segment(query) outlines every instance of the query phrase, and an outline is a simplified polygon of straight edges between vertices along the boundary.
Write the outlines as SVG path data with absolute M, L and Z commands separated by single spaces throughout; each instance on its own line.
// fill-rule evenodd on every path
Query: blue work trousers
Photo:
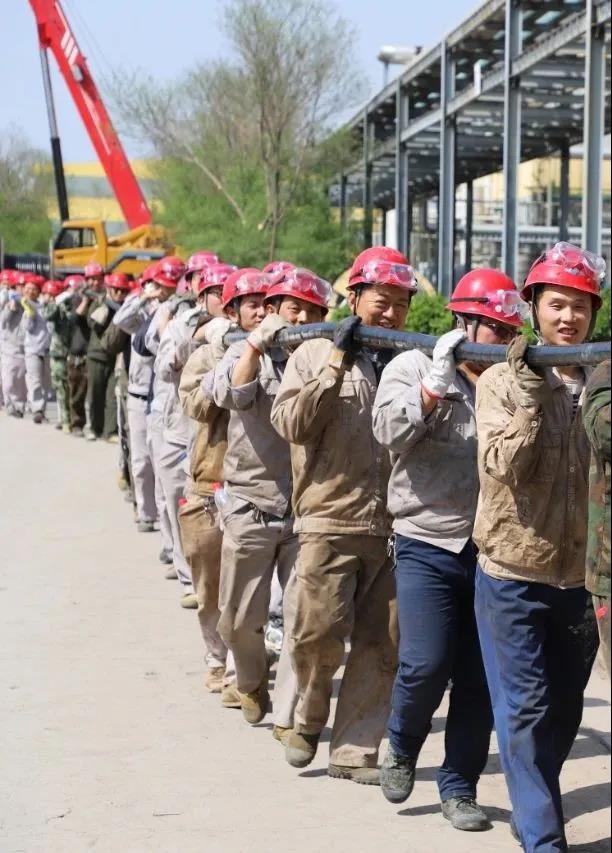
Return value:
M 442 801 L 457 797 L 475 797 L 478 782 L 487 762 L 492 725 L 492 713 L 474 614 L 474 583 L 477 560 L 475 547 L 470 541 L 459 555 L 424 542 L 396 536 L 396 580 L 400 637 L 399 667 L 394 686 L 389 731 L 391 745 L 397 754 L 417 759 L 431 727 L 432 719 L 442 700 L 448 684 L 452 681 L 445 737 L 445 760 L 438 774 L 438 785 Z
M 563 589 L 542 584 L 494 579 L 478 569 L 476 585 L 476 613 L 485 666 L 491 694 L 501 760 L 513 807 L 513 819 L 526 853 L 565 853 L 568 849 L 565 834 L 559 776 L 576 737 L 582 718 L 584 693 L 598 648 L 597 629 L 590 599 L 584 588 Z

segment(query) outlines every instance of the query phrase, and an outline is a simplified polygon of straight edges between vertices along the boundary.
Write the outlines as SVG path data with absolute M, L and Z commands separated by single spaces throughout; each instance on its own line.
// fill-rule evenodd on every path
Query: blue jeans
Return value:
M 470 541 L 459 555 L 429 544 L 397 535 L 396 540 L 396 583 L 400 634 L 399 667 L 393 691 L 389 733 L 392 748 L 398 755 L 417 759 L 431 727 L 432 718 L 440 704 L 450 679 L 452 684 L 445 736 L 445 760 L 438 774 L 438 785 L 442 801 L 457 797 L 475 797 L 477 784 L 487 762 L 492 724 L 492 714 L 474 615 L 474 580 L 477 560 L 475 547 Z
M 559 778 L 561 770 L 574 742 L 582 719 L 584 690 L 588 682 L 597 650 L 597 629 L 590 601 L 584 588 L 566 590 L 542 584 L 494 579 L 478 569 L 476 585 L 476 612 L 484 660 L 491 693 L 501 760 L 513 807 L 513 818 L 526 853 L 563 853 L 567 850 Z

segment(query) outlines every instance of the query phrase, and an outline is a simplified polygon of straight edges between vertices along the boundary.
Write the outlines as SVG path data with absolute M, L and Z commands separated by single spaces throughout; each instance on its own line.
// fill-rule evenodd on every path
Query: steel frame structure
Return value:
M 584 142 L 582 244 L 591 251 L 602 251 L 602 167 L 604 134 L 610 133 L 610 0 L 487 0 L 481 8 L 373 97 L 348 126 L 362 157 L 339 178 L 339 186 L 332 189 L 344 223 L 348 222 L 347 206 L 357 198 L 364 211 L 364 244 L 371 244 L 374 207 L 396 211 L 396 246 L 409 252 L 411 242 L 413 201 L 438 196 L 437 259 L 439 290 L 448 295 L 452 289 L 456 238 L 455 215 L 456 186 L 467 183 L 466 260 L 470 261 L 473 214 L 473 179 L 504 170 L 504 188 L 502 239 L 502 266 L 509 275 L 516 276 L 518 243 L 518 169 L 521 162 L 558 153 L 561 158 L 559 238 L 569 236 L 569 147 Z

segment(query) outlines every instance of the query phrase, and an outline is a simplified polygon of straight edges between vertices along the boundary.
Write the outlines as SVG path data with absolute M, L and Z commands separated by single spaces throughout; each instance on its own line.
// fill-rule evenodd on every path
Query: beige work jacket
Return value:
M 385 503 L 391 467 L 389 453 L 375 439 L 372 430 L 372 410 L 377 388 L 376 375 L 369 360 L 361 354 L 352 368 L 344 373 L 328 366 L 334 345 L 326 340 L 312 340 L 302 344 L 290 357 L 271 413 L 272 423 L 281 436 L 291 443 L 291 459 L 293 474 L 293 506 L 296 519 L 295 530 L 301 532 L 363 534 L 386 536 L 390 533 L 390 517 Z
M 588 481 L 590 451 L 579 408 L 575 418 L 572 413 L 572 399 L 563 382 L 551 371 L 547 371 L 548 389 L 540 412 L 535 414 L 517 405 L 515 381 L 508 364 L 493 365 L 478 381 L 476 409 L 479 449 L 480 494 L 473 537 L 480 550 L 480 563 L 484 571 L 494 577 L 542 583 L 563 588 L 584 586 L 587 531 Z

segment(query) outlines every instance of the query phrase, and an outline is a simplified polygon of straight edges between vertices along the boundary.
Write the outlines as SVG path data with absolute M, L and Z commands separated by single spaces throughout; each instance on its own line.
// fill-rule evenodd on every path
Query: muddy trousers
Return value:
M 198 602 L 198 618 L 206 652 L 205 659 L 209 669 L 226 667 L 228 655 L 227 647 L 218 633 L 220 568 L 223 534 L 219 527 L 218 514 L 212 496 L 202 496 L 191 494 L 179 511 L 179 520 L 184 554 L 191 570 L 194 589 Z
M 160 527 L 160 532 L 163 550 L 169 554 L 173 554 L 173 543 L 172 530 L 166 504 L 166 500 L 160 473 L 159 459 L 164 448 L 163 429 L 160 412 L 151 411 L 147 416 L 147 444 L 155 479 L 155 500 Z
M 70 425 L 73 430 L 84 429 L 86 422 L 87 375 L 86 356 L 69 355 L 67 361 L 69 392 L 70 414 Z
M 43 355 L 26 354 L 25 359 L 25 378 L 26 384 L 28 405 L 32 414 L 44 414 L 46 410 L 47 399 L 49 388 L 49 356 Z
M 147 441 L 147 400 L 128 393 L 127 402 L 127 411 L 128 429 L 130 450 L 129 455 L 132 485 L 138 520 L 154 522 L 158 516 L 155 498 L 155 478 L 153 466 Z
M 221 637 L 234 654 L 238 689 L 244 693 L 255 692 L 267 677 L 268 663 L 264 639 L 264 627 L 268 621 L 272 580 L 276 565 L 280 585 L 285 588 L 295 567 L 298 545 L 298 538 L 293 532 L 293 518 L 280 519 L 261 512 L 250 503 L 233 498 L 228 512 L 223 514 L 224 531 L 222 548 L 219 608 L 221 613 L 218 628 Z M 281 719 L 290 720 L 284 727 L 291 727 L 296 696 L 296 688 L 294 675 L 286 654 L 284 664 L 278 668 L 274 696 L 275 718 L 279 726 Z M 291 623 L 291 615 L 288 611 L 283 617 Z
M 87 379 L 88 387 L 87 391 L 89 414 L 89 426 L 98 438 L 102 437 L 107 438 L 118 433 L 117 417 L 117 405 L 115 395 L 115 383 L 114 366 L 104 362 L 87 359 Z
M 56 395 L 57 407 L 57 417 L 58 423 L 65 427 L 70 427 L 70 399 L 67 358 L 55 357 L 51 357 L 50 362 L 50 366 L 51 382 Z
M 598 647 L 597 630 L 590 597 L 584 588 L 564 589 L 537 583 L 495 579 L 478 569 L 476 581 L 476 612 L 483 657 L 492 700 L 500 757 L 513 808 L 513 818 L 526 853 L 567 853 L 567 848 L 559 776 L 577 735 L 582 717 L 584 695 Z
M 300 549 L 297 569 L 296 614 L 291 647 L 294 667 L 297 677 L 299 698 L 295 716 L 297 732 L 316 735 L 324 729 L 329 717 L 334 677 L 344 660 L 345 642 L 349 638 L 351 646 L 340 690 L 330 746 L 330 763 L 350 767 L 375 767 L 389 714 L 391 691 L 397 667 L 397 623 L 394 576 L 386 538 L 364 535 L 299 533 Z
M 173 562 L 179 580 L 186 592 L 191 591 L 192 582 L 191 571 L 183 552 L 179 521 L 178 521 L 180 505 L 185 496 L 186 476 L 185 466 L 186 454 L 186 447 L 169 443 L 162 437 L 159 455 L 157 459 L 157 471 L 159 475 L 164 493 L 165 503 L 171 530 Z
M 2 386 L 5 405 L 8 413 L 17 412 L 24 414 L 27 395 L 25 377 L 25 357 L 21 354 L 2 354 Z

